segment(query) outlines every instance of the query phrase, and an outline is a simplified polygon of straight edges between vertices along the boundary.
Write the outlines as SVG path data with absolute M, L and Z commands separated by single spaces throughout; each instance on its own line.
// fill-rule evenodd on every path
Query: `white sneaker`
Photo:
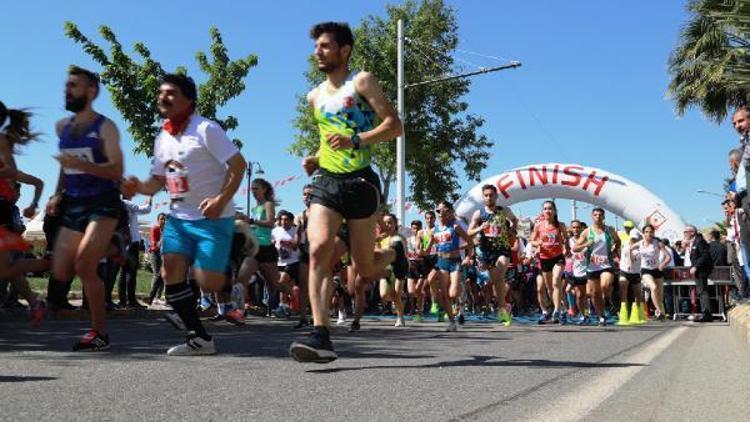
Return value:
M 405 322 L 403 318 L 404 317 L 398 317 L 395 324 L 395 327 L 403 327 L 405 326 Z
M 216 354 L 216 351 L 213 339 L 207 340 L 195 335 L 195 333 L 191 332 L 184 343 L 171 348 L 167 351 L 167 355 L 172 356 L 188 356 L 211 355 Z
M 346 322 L 346 316 L 344 312 L 340 310 L 338 312 L 338 318 L 336 324 L 337 325 L 344 325 Z
M 457 330 L 457 326 L 455 321 L 449 321 L 449 323 L 445 331 L 448 332 L 456 332 Z

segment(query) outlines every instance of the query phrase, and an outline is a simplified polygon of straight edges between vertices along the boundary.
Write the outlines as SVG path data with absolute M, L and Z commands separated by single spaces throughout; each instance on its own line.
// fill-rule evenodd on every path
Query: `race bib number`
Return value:
M 89 147 L 83 147 L 79 148 L 66 148 L 60 151 L 64 154 L 75 157 L 81 160 L 93 163 L 95 162 L 92 149 Z M 85 174 L 82 170 L 67 168 L 63 168 L 64 174 L 69 175 L 76 175 Z
M 646 265 L 650 268 L 655 268 L 657 264 L 656 260 L 653 258 L 647 258 L 646 261 Z
M 591 255 L 591 263 L 594 265 L 599 266 L 608 265 L 609 263 L 609 257 L 605 255 Z
M 180 172 L 172 172 L 166 174 L 166 181 L 167 189 L 172 200 L 183 199 L 189 192 L 189 181 L 186 173 Z
M 500 233 L 498 227 L 494 225 L 489 225 L 483 229 L 483 232 L 486 237 L 498 237 Z

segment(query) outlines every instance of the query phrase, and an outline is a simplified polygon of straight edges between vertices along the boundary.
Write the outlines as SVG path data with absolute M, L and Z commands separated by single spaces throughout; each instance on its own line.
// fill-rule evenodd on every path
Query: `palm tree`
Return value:
M 750 103 L 750 0 L 693 0 L 687 5 L 692 17 L 683 28 L 680 43 L 669 58 L 669 71 L 672 76 L 667 95 L 675 101 L 678 115 L 682 115 L 689 108 L 695 106 L 700 108 L 704 115 L 718 123 L 722 121 L 728 113 L 729 109 Z

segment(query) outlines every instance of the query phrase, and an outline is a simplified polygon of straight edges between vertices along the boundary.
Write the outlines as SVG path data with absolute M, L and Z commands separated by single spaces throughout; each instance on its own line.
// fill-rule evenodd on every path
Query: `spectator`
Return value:
M 700 310 L 701 314 L 691 319 L 696 322 L 712 322 L 712 316 L 708 289 L 708 277 L 713 269 L 713 263 L 709 250 L 708 244 L 694 226 L 688 225 L 685 230 L 684 234 L 685 256 L 685 266 L 690 268 L 690 274 L 695 278 L 697 294 L 700 300 Z
M 714 229 L 710 233 L 709 251 L 714 267 L 719 266 L 728 266 L 728 260 L 727 262 L 728 252 L 727 247 L 721 242 L 720 238 L 721 236 L 719 231 Z
M 129 197 L 125 197 L 122 202 L 126 210 L 129 224 L 130 240 L 126 247 L 126 259 L 124 265 L 121 267 L 118 281 L 119 307 L 140 308 L 144 308 L 136 299 L 137 272 L 139 265 L 139 256 L 141 244 L 141 239 L 138 222 L 138 216 L 147 214 L 151 212 L 152 200 L 150 196 L 146 204 L 139 206 L 132 202 Z

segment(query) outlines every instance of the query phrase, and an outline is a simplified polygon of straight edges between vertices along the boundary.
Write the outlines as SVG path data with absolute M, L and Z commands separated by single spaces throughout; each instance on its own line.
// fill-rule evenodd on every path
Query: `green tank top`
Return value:
M 272 244 L 272 237 L 271 235 L 272 229 L 267 227 L 262 227 L 258 225 L 253 225 L 252 227 L 256 238 L 260 246 L 268 246 Z M 263 221 L 267 219 L 265 207 L 262 205 L 257 205 L 252 209 L 251 216 L 255 220 Z
M 376 115 L 367 102 L 357 94 L 354 83 L 357 72 L 352 72 L 338 91 L 332 94 L 328 92 L 325 82 L 318 86 L 317 95 L 314 102 L 315 106 L 314 115 L 320 134 L 319 164 L 321 168 L 332 173 L 351 173 L 368 167 L 371 162 L 371 153 L 370 146 L 361 146 L 357 151 L 352 148 L 336 150 L 332 149 L 328 143 L 327 136 L 331 134 L 338 134 L 349 136 L 371 130 L 374 126 Z

